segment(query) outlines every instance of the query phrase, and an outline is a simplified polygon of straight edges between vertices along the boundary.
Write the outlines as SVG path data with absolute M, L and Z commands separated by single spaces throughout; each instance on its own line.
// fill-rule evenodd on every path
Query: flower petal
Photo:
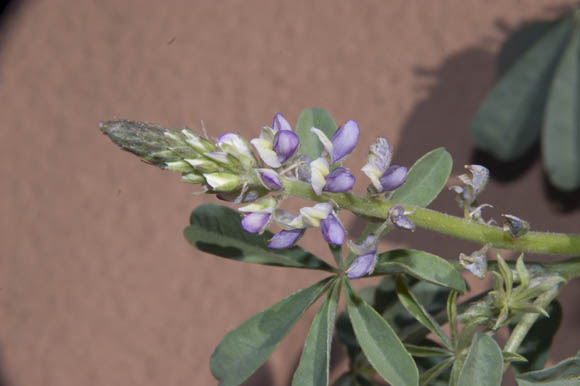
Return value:
M 323 219 L 320 223 L 322 235 L 326 242 L 330 244 L 337 245 L 341 245 L 344 243 L 345 235 L 345 231 L 341 223 L 331 213 L 327 218 Z
M 264 162 L 267 165 L 273 168 L 279 168 L 281 165 L 280 161 L 279 161 L 277 153 L 272 149 L 272 143 L 266 139 L 260 138 L 256 138 L 251 140 L 252 145 L 254 146 L 258 153 L 260 157 Z
M 272 190 L 283 190 L 283 187 L 280 181 L 278 173 L 271 169 L 256 169 L 262 183 L 267 189 Z
M 282 249 L 292 247 L 303 234 L 306 229 L 295 229 L 291 230 L 283 230 L 273 236 L 268 245 L 268 248 L 277 249 Z
M 287 160 L 294 154 L 297 149 L 299 145 L 299 137 L 293 132 L 289 130 L 281 130 L 276 133 L 273 144 L 273 149 L 278 156 L 279 163 L 283 163 Z
M 334 148 L 333 144 L 329 138 L 327 137 L 325 133 L 320 130 L 316 128 L 313 127 L 310 129 L 311 133 L 312 133 L 316 135 L 323 146 L 327 154 L 331 154 Z
M 243 228 L 248 232 L 253 233 L 262 233 L 265 229 L 269 221 L 271 214 L 267 213 L 250 213 L 244 217 L 241 223 Z
M 360 131 L 356 122 L 352 120 L 349 120 L 339 128 L 334 134 L 331 140 L 333 147 L 331 154 L 331 163 L 334 163 L 340 160 L 353 150 L 357 143 Z
M 333 170 L 325 177 L 326 183 L 323 190 L 325 191 L 338 193 L 345 192 L 349 191 L 353 186 L 355 182 L 355 178 L 352 174 L 348 169 L 342 167 L 338 167 Z
M 328 203 L 319 203 L 311 207 L 300 208 L 300 216 L 306 225 L 314 227 L 320 226 L 320 221 L 328 217 L 332 211 L 332 206 Z
M 317 195 L 321 194 L 323 189 L 326 184 L 326 177 L 329 173 L 329 167 L 328 162 L 324 157 L 320 157 L 310 163 L 311 175 L 311 185 L 314 191 Z
M 382 191 L 390 191 L 394 190 L 402 185 L 406 180 L 407 173 L 407 169 L 408 168 L 396 165 L 393 165 L 388 168 L 379 179 L 382 187 Z
M 414 231 L 415 227 L 411 220 L 409 220 L 406 216 L 402 215 L 398 215 L 400 216 L 395 216 L 391 218 L 392 223 L 398 228 L 400 229 Z
M 350 279 L 360 278 L 361 277 L 372 273 L 376 264 L 376 254 L 372 253 L 358 256 L 347 270 L 346 269 L 347 277 Z
M 348 246 L 352 253 L 359 255 L 363 255 L 371 253 L 375 254 L 377 249 L 376 240 L 373 234 L 367 236 L 367 238 L 360 244 L 356 244 L 349 240 Z
M 281 131 L 283 130 L 292 131 L 292 127 L 291 126 L 288 122 L 283 116 L 283 115 L 279 113 L 275 114 L 275 115 L 273 119 L 272 129 L 276 131 Z

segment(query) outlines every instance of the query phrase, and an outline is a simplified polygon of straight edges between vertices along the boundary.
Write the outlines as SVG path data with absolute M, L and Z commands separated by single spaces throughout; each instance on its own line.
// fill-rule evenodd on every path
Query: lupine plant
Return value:
M 425 154 L 410 167 L 392 164 L 393 150 L 384 136 L 369 145 L 365 164 L 360 166 L 368 180 L 357 183 L 368 185 L 365 196 L 351 193 L 356 177 L 342 164 L 358 143 L 359 127 L 353 119 L 337 127 L 332 117 L 322 109 L 307 109 L 299 116 L 295 129 L 280 113 L 275 115 L 271 126 L 263 127 L 256 138 L 248 140 L 236 133 L 225 133 L 215 140 L 188 129 L 176 131 L 145 123 L 128 121 L 103 122 L 100 129 L 122 148 L 163 169 L 179 173 L 183 182 L 201 185 L 204 192 L 240 206 L 236 210 L 213 204 L 201 205 L 192 212 L 184 237 L 201 251 L 237 261 L 328 272 L 328 277 L 283 299 L 271 307 L 255 315 L 225 335 L 210 359 L 210 369 L 221 385 L 240 385 L 264 363 L 292 326 L 318 298 L 325 297 L 312 322 L 292 385 L 328 385 L 331 344 L 335 334 L 349 359 L 349 370 L 334 381 L 337 386 L 379 384 L 381 378 L 393 386 L 434 385 L 500 385 L 505 371 L 512 366 L 519 385 L 580 385 L 580 355 L 544 370 L 550 345 L 561 319 L 561 308 L 555 299 L 566 283 L 580 275 L 580 257 L 530 263 L 524 261 L 524 252 L 566 256 L 580 255 L 580 235 L 537 232 L 523 219 L 508 213 L 498 222 L 485 218 L 483 211 L 489 205 L 480 202 L 489 174 L 483 165 L 467 165 L 467 172 L 458 177 L 462 184 L 445 189 L 452 167 L 452 156 L 442 147 Z M 413 232 L 416 226 L 480 244 L 451 262 L 426 251 L 412 249 L 380 250 L 379 241 L 390 232 Z M 334 265 L 296 245 L 305 232 L 310 232 L 319 227 L 322 239 L 328 244 Z M 454 195 L 463 213 L 459 217 L 425 208 L 441 193 Z M 369 222 L 362 233 L 355 236 L 348 234 L 339 216 L 346 210 Z M 469 295 L 464 275 L 493 278 L 493 287 L 481 293 Z M 295 196 L 312 202 L 294 214 L 283 209 L 285 200 Z M 371 276 L 382 276 L 377 285 L 354 291 L 351 281 Z M 497 250 L 508 249 L 522 252 L 516 261 L 505 261 Z M 494 337 L 502 328 L 510 333 L 502 348 Z M 346 297 L 346 311 L 337 314 L 340 295 Z M 487 258 L 495 249 L 495 258 Z

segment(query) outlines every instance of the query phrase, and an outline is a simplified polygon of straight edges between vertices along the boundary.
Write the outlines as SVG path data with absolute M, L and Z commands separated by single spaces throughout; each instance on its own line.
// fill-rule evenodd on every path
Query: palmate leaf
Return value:
M 417 386 L 419 377 L 417 368 L 411 356 L 406 350 L 396 334 L 381 315 L 362 299 L 354 293 L 348 281 L 346 281 L 347 310 L 356 336 L 361 347 L 368 360 L 378 373 L 382 377 L 393 386 Z
M 212 204 L 206 204 L 198 207 L 193 211 L 190 217 L 190 226 L 184 230 L 185 238 L 193 245 L 202 251 L 222 257 L 240 261 L 270 265 L 324 270 L 329 271 L 335 271 L 332 267 L 312 254 L 299 247 L 294 247 L 280 250 L 267 248 L 267 240 L 273 236 L 270 232 L 266 232 L 262 235 L 247 232 L 241 227 L 240 216 L 236 211 L 223 206 Z
M 240 384 L 256 371 L 264 362 L 298 319 L 315 300 L 327 290 L 332 283 L 333 276 L 297 292 L 289 296 L 267 309 L 255 315 L 228 333 L 214 351 L 210 361 L 210 368 L 212 373 L 220 382 L 220 386 L 235 386 Z
M 321 386 L 328 385 L 329 377 L 330 350 L 334 328 L 334 324 L 340 291 L 341 284 L 341 280 L 336 280 L 334 284 L 314 319 L 305 342 L 304 348 L 300 360 L 299 365 L 294 375 L 292 386 Z
M 304 109 L 299 117 L 295 127 L 296 133 L 299 137 L 300 143 L 299 153 L 311 157 L 309 158 L 315 159 L 319 157 L 323 149 L 323 147 L 316 135 L 310 132 L 310 128 L 314 127 L 320 130 L 326 134 L 328 138 L 332 138 L 332 136 L 337 129 L 337 126 L 334 120 L 330 114 L 321 108 Z
M 456 386 L 500 386 L 503 373 L 503 361 L 502 352 L 496 341 L 488 335 L 481 333 L 477 333 L 474 337 L 466 359 L 461 369 L 458 381 Z
M 543 114 L 547 93 L 559 58 L 565 47 L 573 26 L 572 17 L 567 17 L 552 26 L 545 35 L 524 54 L 516 62 L 501 79 L 486 98 L 477 111 L 471 125 L 473 138 L 478 147 L 491 153 L 501 160 L 508 161 L 516 158 L 523 154 L 537 139 L 542 122 Z
M 580 104 L 580 33 L 577 26 L 559 63 L 549 91 L 545 114 L 545 119 L 542 131 L 542 146 L 543 162 L 550 181 L 557 187 L 564 190 L 572 190 L 580 186 L 580 116 L 579 112 Z
M 569 358 L 552 367 L 542 370 L 530 372 L 517 376 L 516 379 L 519 386 L 577 386 L 580 382 L 580 354 L 575 357 Z
M 378 261 L 373 275 L 405 273 L 418 279 L 427 281 L 435 284 L 454 289 L 462 293 L 466 290 L 465 281 L 455 267 L 445 260 L 435 255 L 422 251 L 410 249 L 399 249 L 385 252 L 378 255 Z

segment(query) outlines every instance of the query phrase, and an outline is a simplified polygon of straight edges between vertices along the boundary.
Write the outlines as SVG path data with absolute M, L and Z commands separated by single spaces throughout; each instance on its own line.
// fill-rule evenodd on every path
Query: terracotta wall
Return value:
M 347 163 L 353 170 L 362 167 L 365 149 L 377 135 L 387 136 L 396 149 L 396 162 L 407 165 L 432 148 L 445 145 L 455 157 L 455 173 L 460 173 L 473 154 L 467 127 L 472 113 L 495 79 L 498 49 L 510 31 L 529 20 L 551 18 L 574 1 L 539 0 L 467 1 L 254 1 L 119 1 L 13 0 L 0 18 L 0 167 L 2 172 L 0 253 L 0 385 L 216 385 L 208 369 L 209 357 L 222 336 L 249 316 L 318 278 L 320 274 L 230 262 L 197 252 L 185 242 L 181 232 L 193 207 L 214 198 L 189 194 L 197 188 L 178 183 L 178 177 L 147 166 L 114 147 L 98 130 L 98 121 L 119 118 L 143 120 L 177 128 L 187 125 L 198 130 L 201 119 L 213 136 L 230 129 L 252 136 L 280 110 L 293 122 L 304 107 L 320 106 L 328 110 L 339 120 L 356 119 L 363 131 L 359 147 Z M 538 160 L 516 180 L 492 183 L 484 198 L 497 207 L 491 214 L 508 212 L 525 215 L 537 230 L 578 231 L 580 213 L 560 214 L 546 198 Z M 287 385 L 298 358 L 312 312 L 308 313 L 248 385 Z M 383 247 L 411 244 L 453 258 L 475 246 L 419 231 L 411 236 L 393 236 Z M 570 297 L 580 287 L 576 282 L 565 291 L 563 302 L 569 308 L 563 326 L 573 330 L 558 337 L 553 361 L 575 353 L 579 342 L 577 301 Z M 327 255 L 314 231 L 304 241 L 307 247 Z M 452 195 L 445 195 L 438 204 L 455 212 Z

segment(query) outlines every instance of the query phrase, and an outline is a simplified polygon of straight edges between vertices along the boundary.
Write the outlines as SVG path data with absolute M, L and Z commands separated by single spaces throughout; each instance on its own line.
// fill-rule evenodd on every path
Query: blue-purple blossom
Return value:
M 285 130 L 288 131 L 292 131 L 292 128 L 288 121 L 285 119 L 281 113 L 276 113 L 273 119 L 272 128 L 275 131 L 281 131 Z
M 333 149 L 330 153 L 331 157 L 331 163 L 337 162 L 348 154 L 353 150 L 357 143 L 360 131 L 357 123 L 353 120 L 349 120 L 338 128 L 331 139 L 333 145 Z
M 262 183 L 267 189 L 272 190 L 283 190 L 283 187 L 280 181 L 278 174 L 274 170 L 270 169 L 256 169 L 259 175 L 260 179 Z
M 253 212 L 248 214 L 244 216 L 241 223 L 244 230 L 251 233 L 262 233 L 268 225 L 271 215 L 271 213 L 263 213 Z
M 371 274 L 374 270 L 377 261 L 377 257 L 376 253 L 377 249 L 377 239 L 371 234 L 364 240 L 362 244 L 355 244 L 349 241 L 349 249 L 358 256 L 346 271 L 348 279 L 352 279 L 359 278 L 363 276 Z
M 409 218 L 404 215 L 410 213 L 408 212 L 406 213 L 403 207 L 399 205 L 392 207 L 389 211 L 389 218 L 392 224 L 396 227 L 400 229 L 413 231 L 415 230 L 415 226 Z
M 344 228 L 338 219 L 334 215 L 330 214 L 326 219 L 321 220 L 320 224 L 322 235 L 326 242 L 330 244 L 337 245 L 343 245 L 345 237 L 345 232 Z
M 402 185 L 406 181 L 407 173 L 407 168 L 402 166 L 394 165 L 388 168 L 382 175 L 379 179 L 382 189 L 381 191 L 391 191 L 396 189 Z
M 268 248 L 277 249 L 281 249 L 288 248 L 292 247 L 303 234 L 306 229 L 292 229 L 290 230 L 283 230 L 273 236 L 268 245 Z
M 327 175 L 325 179 L 326 183 L 323 189 L 325 191 L 339 193 L 346 192 L 350 190 L 353 186 L 355 182 L 355 178 L 349 170 L 343 167 L 338 167 L 333 170 Z
M 279 163 L 283 163 L 291 157 L 296 151 L 299 145 L 299 138 L 295 133 L 290 130 L 279 130 L 276 134 L 273 141 L 273 149 L 278 156 Z
M 376 263 L 376 254 L 372 253 L 358 256 L 355 260 L 350 266 L 346 272 L 349 279 L 354 279 L 362 277 L 372 273 L 373 270 Z

